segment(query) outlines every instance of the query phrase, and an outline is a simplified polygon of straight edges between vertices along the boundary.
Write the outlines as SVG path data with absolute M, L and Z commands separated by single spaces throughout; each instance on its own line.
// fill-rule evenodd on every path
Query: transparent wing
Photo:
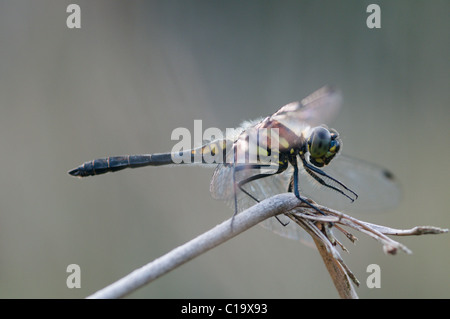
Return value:
M 335 209 L 351 213 L 362 213 L 379 212 L 394 208 L 401 201 L 401 189 L 399 184 L 394 175 L 386 169 L 380 166 L 358 159 L 344 155 L 340 155 L 331 162 L 323 171 L 344 184 L 358 194 L 358 198 L 353 202 L 348 199 L 337 192 L 321 185 L 310 177 L 302 167 L 300 167 L 300 176 L 299 185 L 301 193 L 311 198 L 322 205 Z
M 251 182 L 243 186 L 244 189 L 261 201 L 274 195 L 287 192 L 290 178 L 292 171 L 285 172 L 270 176 Z M 232 166 L 219 165 L 215 171 L 211 182 L 210 189 L 212 196 L 217 199 L 224 200 L 230 208 L 234 209 L 233 169 Z M 279 215 L 278 220 L 273 217 L 263 221 L 260 225 L 284 237 L 306 242 L 310 242 L 309 235 L 305 232 L 297 225 L 284 215 Z M 256 204 L 256 201 L 238 189 L 237 190 L 238 213 Z M 236 182 L 241 181 L 251 176 L 258 174 L 260 170 L 250 169 L 241 170 L 236 172 Z M 284 227 L 279 221 L 286 225 Z
M 395 207 L 401 199 L 401 189 L 393 174 L 380 166 L 347 156 L 341 155 L 332 162 L 324 171 L 353 190 L 358 194 L 358 199 L 353 202 L 341 194 L 318 183 L 299 165 L 300 173 L 299 178 L 300 194 L 314 200 L 319 204 L 348 213 L 355 213 L 380 212 Z M 289 166 L 284 172 L 257 180 L 247 184 L 243 187 L 259 200 L 262 200 L 287 191 L 294 167 Z M 213 198 L 224 200 L 234 210 L 233 170 L 231 166 L 219 165 L 215 170 L 210 188 Z M 276 218 L 269 218 L 260 225 L 282 236 L 310 243 L 310 237 L 297 225 L 281 214 L 278 218 L 287 226 L 283 226 Z M 254 200 L 241 191 L 237 190 L 238 212 L 257 204 Z M 258 173 L 258 170 L 248 169 L 236 173 L 236 183 Z
M 326 86 L 311 94 L 299 102 L 293 102 L 286 105 L 272 115 L 272 119 L 276 120 L 283 123 L 289 127 L 293 127 L 299 123 L 306 123 L 312 126 L 316 126 L 324 124 L 330 124 L 335 119 L 341 108 L 342 98 L 340 91 L 330 86 Z

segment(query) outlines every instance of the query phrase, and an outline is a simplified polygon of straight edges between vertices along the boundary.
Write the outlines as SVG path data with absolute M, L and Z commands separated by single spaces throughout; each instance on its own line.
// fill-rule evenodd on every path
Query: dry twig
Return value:
M 354 298 L 358 297 L 350 281 L 359 286 L 359 282 L 341 258 L 336 247 L 346 248 L 334 236 L 332 230 L 335 229 L 340 231 L 353 242 L 357 238 L 339 226 L 341 225 L 356 230 L 372 237 L 381 243 L 385 252 L 393 255 L 399 250 L 408 253 L 412 253 L 406 246 L 393 240 L 385 235 L 395 235 L 402 236 L 445 233 L 449 230 L 430 226 L 415 227 L 408 230 L 400 230 L 364 222 L 340 212 L 315 204 L 326 215 L 318 215 L 314 209 L 302 203 L 291 192 L 274 196 L 259 203 L 217 226 L 194 239 L 176 248 L 165 255 L 136 270 L 114 283 L 95 293 L 87 298 L 119 298 L 127 295 L 144 285 L 149 283 L 195 257 L 219 245 L 266 219 L 279 214 L 285 214 L 311 235 L 329 272 L 341 298 Z

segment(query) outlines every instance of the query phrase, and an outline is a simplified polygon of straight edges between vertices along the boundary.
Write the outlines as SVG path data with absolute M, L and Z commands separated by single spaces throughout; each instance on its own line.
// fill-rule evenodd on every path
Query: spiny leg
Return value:
M 342 190 L 335 187 L 326 183 L 323 179 L 316 175 L 316 173 L 315 173 L 308 168 L 306 167 L 305 169 L 307 173 L 323 186 L 330 188 L 336 191 L 344 196 L 348 198 L 353 202 L 355 200 L 349 196 L 342 191 Z
M 323 212 L 317 207 L 301 197 L 299 193 L 298 177 L 299 174 L 298 169 L 296 156 L 290 159 L 290 161 L 294 168 L 294 172 L 293 177 L 294 181 L 294 193 L 297 198 L 302 202 L 306 204 L 317 211 L 323 215 L 327 215 Z M 289 188 L 291 189 L 291 185 Z
M 347 197 L 353 202 L 354 200 L 358 198 L 358 195 L 352 190 L 348 188 L 348 187 L 338 180 L 329 175 L 320 169 L 319 169 L 308 163 L 304 157 L 305 156 L 300 156 L 306 171 L 307 171 L 310 176 L 311 176 L 317 181 L 324 186 L 328 187 L 337 191 Z M 342 191 L 333 186 L 328 184 L 322 179 L 317 176 L 318 175 L 313 174 L 313 172 L 320 175 L 324 176 L 335 182 L 346 190 L 355 195 L 354 199 L 349 196 Z
M 254 164 L 249 165 L 242 165 L 235 167 L 235 170 L 253 169 L 257 169 L 271 167 L 278 169 L 273 173 L 266 173 L 254 175 L 247 178 L 237 183 L 238 188 L 245 194 L 251 198 L 258 203 L 261 201 L 254 196 L 249 192 L 243 188 L 243 186 L 253 181 L 271 176 L 282 173 L 287 168 L 287 164 L 282 166 L 277 165 L 277 166 L 270 165 Z M 235 192 L 235 215 L 237 212 L 237 197 Z M 285 226 L 289 223 L 283 223 L 277 216 L 273 216 L 279 221 L 281 225 Z M 234 181 L 235 183 L 235 178 Z
M 238 185 L 239 189 L 247 195 L 257 202 L 259 202 L 259 200 L 243 188 L 244 185 L 250 182 L 263 178 L 275 175 L 280 173 L 284 171 L 287 167 L 287 165 L 279 166 L 280 165 L 275 166 L 271 165 L 256 164 L 253 164 L 249 165 L 241 165 L 235 168 L 238 170 L 253 169 L 269 168 L 269 170 L 271 166 L 273 170 L 277 170 L 273 173 L 263 173 L 251 176 L 239 182 Z
M 233 180 L 233 184 L 234 200 L 234 213 L 232 217 L 232 221 L 233 223 L 234 218 L 236 215 L 238 211 L 237 200 L 237 194 L 236 185 L 237 187 L 236 180 L 236 166 L 234 161 L 232 165 Z M 231 224 L 232 226 L 232 222 Z

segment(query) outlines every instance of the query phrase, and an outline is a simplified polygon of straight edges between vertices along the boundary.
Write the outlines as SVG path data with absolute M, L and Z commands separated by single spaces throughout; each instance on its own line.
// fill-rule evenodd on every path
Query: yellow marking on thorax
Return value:
M 280 137 L 279 140 L 280 145 L 287 149 L 289 147 L 289 143 L 284 137 Z
M 267 149 L 262 147 L 258 146 L 258 154 L 261 156 L 268 156 L 268 152 Z

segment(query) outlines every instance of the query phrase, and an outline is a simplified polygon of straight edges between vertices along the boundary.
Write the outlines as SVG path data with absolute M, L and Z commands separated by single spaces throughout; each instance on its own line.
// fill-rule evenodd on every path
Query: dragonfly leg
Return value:
M 274 175 L 279 174 L 287 168 L 287 164 L 285 165 L 281 165 L 273 166 L 275 165 L 252 164 L 244 165 L 234 166 L 233 179 L 234 184 L 243 192 L 257 202 L 261 202 L 257 198 L 244 189 L 243 186 L 248 183 L 256 180 Z M 277 169 L 274 173 L 266 173 L 254 175 L 247 178 L 243 180 L 236 184 L 235 173 L 237 171 L 248 169 L 254 169 L 269 168 L 273 167 L 274 170 Z
M 297 198 L 302 202 L 306 204 L 317 211 L 323 215 L 327 215 L 323 212 L 317 207 L 301 197 L 299 193 L 298 177 L 299 172 L 298 171 L 297 161 L 296 157 L 292 157 L 290 161 L 294 168 L 294 172 L 293 176 L 294 182 L 294 193 Z M 291 182 L 288 188 L 292 190 L 292 185 L 291 187 Z
M 279 172 L 274 172 L 276 173 L 271 173 L 259 174 L 252 176 L 244 180 L 237 183 L 237 185 L 242 192 L 243 192 L 257 202 L 259 202 L 259 200 L 243 188 L 244 185 L 256 180 L 267 177 L 277 174 L 281 173 Z
M 249 192 L 243 188 L 243 186 L 253 181 L 263 178 L 278 174 L 282 172 L 286 169 L 287 165 L 283 165 L 285 166 L 277 166 L 278 170 L 274 173 L 270 173 L 258 174 L 250 177 L 237 183 L 237 187 L 245 194 L 254 200 L 258 203 L 261 201 L 259 200 Z M 250 165 L 241 165 L 234 168 L 240 170 L 252 168 L 250 169 L 257 169 L 269 166 L 267 165 L 261 165 L 254 164 Z M 285 226 L 289 224 L 289 222 L 287 223 L 283 223 L 277 216 L 273 216 L 279 221 L 281 225 Z M 235 215 L 237 211 L 237 197 L 235 192 Z M 234 181 L 235 183 L 235 178 Z
M 234 200 L 234 204 L 235 208 L 234 213 L 232 217 L 232 221 L 236 215 L 238 211 L 237 199 L 236 180 L 236 166 L 234 161 L 233 166 L 233 182 Z
M 353 202 L 358 198 L 358 195 L 353 191 L 346 186 L 341 182 L 332 177 L 321 170 L 308 163 L 304 157 L 301 157 L 304 166 L 307 173 L 323 186 L 327 187 L 336 191 L 348 198 Z M 356 198 L 353 198 L 343 192 L 342 190 L 327 183 L 321 178 L 317 175 L 317 174 L 321 175 L 335 182 L 346 190 L 353 194 Z

